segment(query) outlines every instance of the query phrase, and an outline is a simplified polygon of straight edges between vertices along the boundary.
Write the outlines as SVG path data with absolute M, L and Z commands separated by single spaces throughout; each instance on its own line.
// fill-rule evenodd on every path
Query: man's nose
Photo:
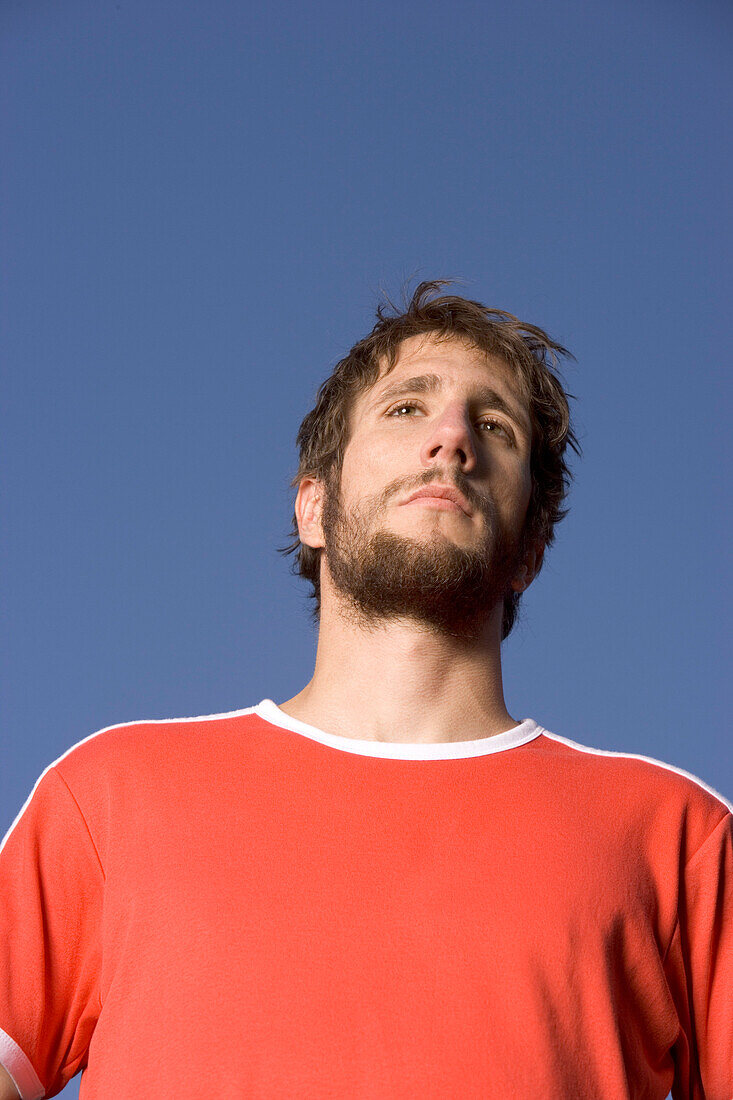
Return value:
M 431 426 L 423 445 L 421 456 L 424 464 L 433 463 L 438 455 L 447 461 L 455 461 L 457 456 L 463 470 L 470 470 L 474 468 L 478 460 L 472 424 L 467 410 L 458 404 L 444 411 Z

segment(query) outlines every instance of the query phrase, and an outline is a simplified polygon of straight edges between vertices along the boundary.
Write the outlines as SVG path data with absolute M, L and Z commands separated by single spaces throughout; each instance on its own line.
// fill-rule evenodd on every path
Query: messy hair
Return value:
M 315 407 L 303 418 L 295 441 L 300 453 L 298 469 L 289 486 L 296 489 L 305 476 L 319 480 L 331 491 L 339 488 L 344 455 L 350 436 L 351 415 L 356 399 L 382 377 L 394 368 L 403 341 L 417 335 L 431 333 L 438 339 L 459 338 L 487 354 L 500 357 L 511 368 L 515 385 L 529 413 L 532 430 L 530 466 L 532 487 L 520 549 L 553 544 L 555 527 L 570 511 L 561 507 L 574 476 L 566 464 L 565 453 L 568 443 L 578 456 L 583 452 L 570 423 L 569 397 L 554 370 L 561 356 L 576 360 L 570 352 L 537 327 L 521 321 L 511 314 L 456 295 L 435 295 L 452 280 L 421 281 L 402 311 L 388 299 L 376 308 L 377 322 L 369 335 L 353 346 L 318 389 Z M 284 554 L 298 553 L 291 572 L 308 580 L 314 588 L 308 596 L 316 601 L 310 615 L 314 624 L 320 623 L 320 563 L 322 548 L 311 548 L 300 541 L 296 515 L 293 509 L 292 542 L 277 551 Z M 513 590 L 504 597 L 501 640 L 505 640 L 515 624 L 521 594 Z

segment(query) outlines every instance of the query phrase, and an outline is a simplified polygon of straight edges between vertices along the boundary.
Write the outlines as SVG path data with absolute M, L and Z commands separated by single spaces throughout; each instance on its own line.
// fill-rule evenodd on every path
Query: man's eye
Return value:
M 506 428 L 498 421 L 491 418 L 486 418 L 479 423 L 486 423 L 491 424 L 499 428 L 507 435 L 509 434 Z
M 385 414 L 388 416 L 394 416 L 395 414 L 403 409 L 415 409 L 420 407 L 414 403 L 404 403 L 404 402 L 394 406 Z M 502 423 L 493 418 L 488 417 L 482 419 L 479 423 L 491 424 L 496 427 L 500 428 L 509 437 L 509 433 Z

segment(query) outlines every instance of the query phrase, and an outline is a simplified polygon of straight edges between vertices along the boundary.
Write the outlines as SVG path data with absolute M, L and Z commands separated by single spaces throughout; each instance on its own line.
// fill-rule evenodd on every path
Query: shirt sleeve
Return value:
M 101 922 L 104 874 L 94 842 L 75 798 L 55 766 L 47 768 L 0 846 L 0 1017 L 0 1060 L 15 1082 L 23 1100 L 35 1100 L 56 1095 L 86 1063 L 89 1044 L 100 1010 L 99 981 L 101 954 Z
M 672 1093 L 673 1100 L 733 1100 L 733 815 L 728 812 L 689 861 L 683 872 L 679 899 L 678 922 L 668 955 L 670 984 L 679 992 L 676 998 L 682 1026 L 680 1038 L 674 1049 L 676 1072 Z

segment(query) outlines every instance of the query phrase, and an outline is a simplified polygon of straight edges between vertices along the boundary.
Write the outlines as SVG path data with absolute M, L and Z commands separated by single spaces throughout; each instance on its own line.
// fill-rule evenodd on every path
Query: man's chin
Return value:
M 366 557 L 358 561 L 332 563 L 329 569 L 332 584 L 345 608 L 353 610 L 361 621 L 373 624 L 401 619 L 412 621 L 438 632 L 474 638 L 483 632 L 495 606 L 502 598 L 495 586 L 495 578 L 488 577 L 482 569 L 452 560 L 436 560 L 436 555 L 392 554 Z

